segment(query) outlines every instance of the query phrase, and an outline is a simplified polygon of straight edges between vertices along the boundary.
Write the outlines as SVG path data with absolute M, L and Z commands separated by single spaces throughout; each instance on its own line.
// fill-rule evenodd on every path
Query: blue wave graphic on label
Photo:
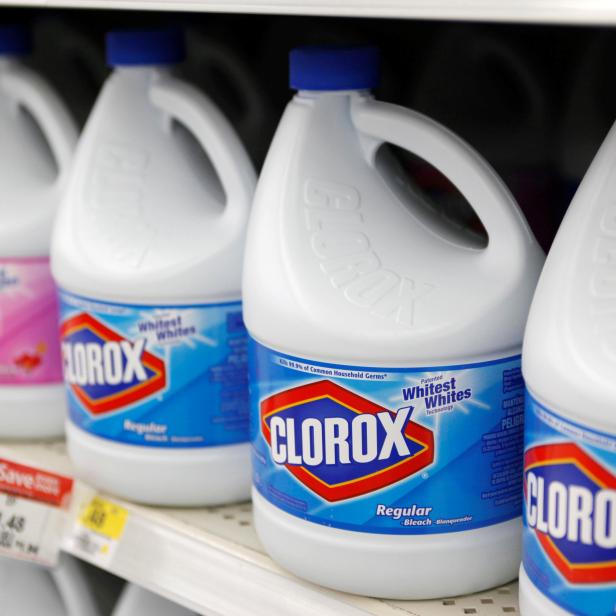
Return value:
M 69 416 L 77 426 L 97 436 L 124 443 L 157 447 L 209 447 L 244 442 L 249 439 L 249 412 L 247 358 L 247 333 L 242 319 L 241 302 L 192 306 L 172 306 L 162 307 L 123 305 L 87 299 L 60 291 L 63 372 L 68 395 Z
M 273 505 L 303 519 L 333 527 L 365 532 L 393 534 L 428 534 L 468 530 L 513 519 L 521 514 L 524 393 L 519 356 L 478 364 L 432 368 L 386 369 L 327 364 L 281 354 L 252 340 L 249 345 L 251 396 L 251 439 L 253 447 L 253 479 L 256 489 Z
M 616 612 L 616 437 L 570 422 L 543 406 L 527 392 L 527 418 L 524 466 L 524 490 L 525 498 L 524 521 L 523 561 L 526 572 L 538 589 L 562 608 L 576 614 L 591 616 L 607 616 Z

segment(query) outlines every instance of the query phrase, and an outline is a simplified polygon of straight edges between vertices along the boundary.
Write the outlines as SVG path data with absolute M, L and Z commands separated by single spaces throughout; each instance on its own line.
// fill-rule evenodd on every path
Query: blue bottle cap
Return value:
M 24 55 L 29 54 L 32 50 L 32 43 L 30 33 L 26 27 L 18 25 L 0 25 L 0 55 Z
M 167 65 L 181 62 L 185 56 L 185 49 L 183 33 L 177 29 L 167 29 L 137 30 L 119 30 L 108 32 L 106 36 L 106 51 L 107 63 L 111 66 Z
M 380 76 L 379 65 L 379 53 L 378 48 L 373 46 L 323 47 L 299 47 L 290 52 L 290 87 L 297 90 L 343 90 L 370 89 L 378 86 Z

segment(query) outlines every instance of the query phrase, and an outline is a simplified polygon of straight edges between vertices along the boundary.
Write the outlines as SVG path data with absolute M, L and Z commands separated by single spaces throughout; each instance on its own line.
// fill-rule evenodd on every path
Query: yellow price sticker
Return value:
M 120 539 L 124 530 L 129 514 L 128 510 L 112 502 L 97 496 L 92 499 L 86 506 L 81 513 L 79 520 L 82 526 L 100 535 L 116 541 Z

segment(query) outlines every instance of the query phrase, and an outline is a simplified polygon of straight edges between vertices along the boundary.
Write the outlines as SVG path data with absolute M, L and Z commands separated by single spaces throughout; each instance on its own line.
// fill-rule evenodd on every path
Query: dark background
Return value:
M 261 165 L 281 113 L 292 94 L 287 85 L 287 56 L 293 46 L 308 44 L 376 43 L 382 50 L 382 83 L 376 94 L 380 99 L 408 106 L 438 120 L 464 138 L 492 164 L 514 194 L 542 245 L 547 249 L 581 178 L 616 116 L 616 32 L 609 28 L 363 19 L 111 11 L 52 11 L 0 9 L 0 22 L 30 22 L 35 30 L 35 53 L 29 61 L 51 81 L 67 101 L 79 123 L 83 125 L 108 70 L 103 55 L 104 31 L 117 27 L 184 26 L 188 31 L 188 59 L 179 71 L 211 96 L 234 123 L 257 165 Z M 438 172 L 414 157 L 398 153 L 410 175 L 437 207 L 462 197 Z

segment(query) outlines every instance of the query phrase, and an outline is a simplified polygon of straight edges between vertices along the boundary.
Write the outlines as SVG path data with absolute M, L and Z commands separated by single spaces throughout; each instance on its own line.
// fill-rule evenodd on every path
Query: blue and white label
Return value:
M 64 378 L 67 389 L 70 420 L 91 434 L 118 442 L 155 447 L 207 447 L 246 442 L 249 437 L 249 412 L 247 358 L 247 333 L 242 319 L 241 302 L 188 306 L 149 306 L 123 305 L 86 299 L 62 291 L 60 295 L 61 309 L 61 339 Z
M 574 614 L 588 616 L 606 616 L 616 614 L 616 437 L 567 420 L 540 404 L 531 394 L 527 394 L 526 444 L 524 458 L 524 491 L 525 497 L 524 520 L 523 562 L 526 573 L 538 589 L 557 605 Z
M 279 353 L 250 340 L 251 434 L 253 449 L 253 483 L 261 495 L 278 508 L 303 519 L 332 527 L 370 533 L 401 534 L 447 533 L 479 528 L 521 516 L 524 389 L 519 356 L 475 364 L 425 368 L 372 368 L 321 363 Z

